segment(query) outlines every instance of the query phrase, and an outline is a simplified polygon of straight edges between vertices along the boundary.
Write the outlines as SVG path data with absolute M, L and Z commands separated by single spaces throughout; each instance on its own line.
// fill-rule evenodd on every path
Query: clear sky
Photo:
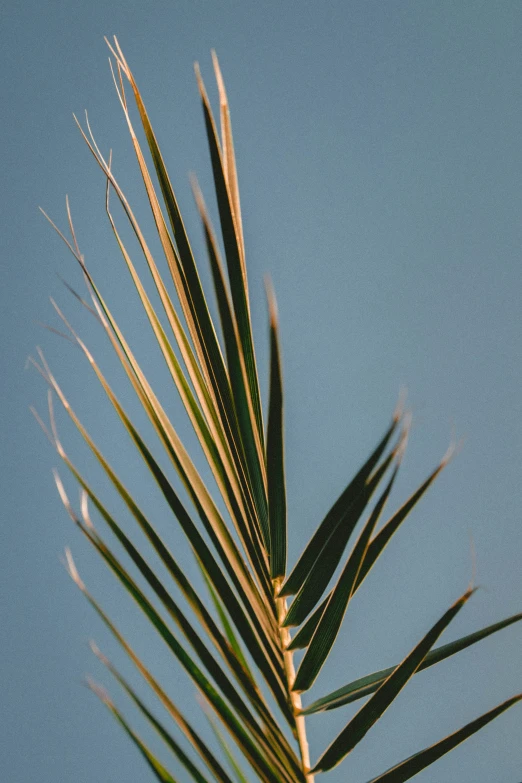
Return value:
M 188 185 L 188 171 L 196 171 L 210 201 L 209 161 L 192 65 L 198 59 L 214 100 L 209 50 L 218 51 L 232 106 L 259 361 L 266 367 L 266 318 L 262 279 L 267 271 L 273 278 L 280 308 L 287 406 L 287 463 L 292 560 L 387 424 L 401 386 L 407 386 L 415 421 L 408 453 L 393 499 L 398 506 L 437 463 L 454 431 L 465 440 L 460 453 L 409 520 L 356 600 L 313 697 L 400 659 L 466 587 L 473 572 L 472 539 L 480 590 L 444 636 L 446 641 L 522 610 L 522 396 L 521 344 L 522 224 L 522 7 L 519 2 L 446 1 L 205 2 L 201 0 L 4 0 L 1 7 L 2 223 L 0 342 L 2 351 L 0 612 L 1 780 L 10 783 L 106 783 L 149 780 L 149 773 L 107 712 L 81 684 L 86 672 L 108 683 L 85 643 L 91 637 L 118 660 L 118 651 L 59 565 L 64 546 L 70 544 L 88 584 L 153 660 L 180 699 L 189 704 L 193 692 L 161 650 L 146 638 L 144 624 L 71 526 L 56 495 L 50 471 L 57 461 L 28 411 L 31 403 L 45 411 L 45 388 L 35 371 L 24 371 L 26 359 L 40 343 L 86 424 L 142 500 L 154 509 L 155 495 L 77 351 L 36 323 L 56 323 L 48 296 L 57 298 L 118 384 L 120 379 L 104 341 L 61 284 L 58 275 L 80 287 L 78 271 L 37 210 L 40 204 L 63 226 L 65 193 L 69 194 L 85 258 L 154 379 L 170 395 L 159 358 L 152 351 L 103 215 L 103 182 L 70 117 L 87 109 L 102 150 L 114 149 L 115 163 L 133 203 L 141 198 L 132 152 L 111 82 L 103 36 L 116 33 L 140 84 L 203 264 L 202 243 Z M 324 780 L 363 782 L 520 690 L 521 627 L 514 626 L 415 679 L 359 749 Z M 515 708 L 416 779 L 425 783 L 519 783 L 522 763 L 521 708 Z M 309 720 L 314 759 L 352 713 L 348 708 Z M 62 415 L 58 420 L 69 451 L 103 489 L 103 480 Z M 163 509 L 157 520 L 182 545 Z M 138 213 L 149 220 L 143 201 Z

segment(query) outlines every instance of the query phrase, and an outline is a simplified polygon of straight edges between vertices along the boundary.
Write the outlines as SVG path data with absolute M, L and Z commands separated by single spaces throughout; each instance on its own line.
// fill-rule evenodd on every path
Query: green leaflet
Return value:
M 244 259 L 245 254 L 237 172 L 228 100 L 225 87 L 216 52 L 212 49 L 212 56 L 214 71 L 219 92 L 220 106 L 220 118 L 223 159 L 223 170 L 228 189 L 235 227 L 242 258 L 242 267 L 245 280 L 245 291 L 248 299 L 248 291 L 246 273 L 246 267 Z
M 153 715 L 136 693 L 111 662 L 91 643 L 91 646 L 95 654 L 108 669 L 151 725 L 161 737 L 172 752 L 189 773 L 193 780 L 199 783 L 210 783 L 201 773 L 171 734 Z
M 168 502 L 215 585 L 231 610 L 235 609 L 236 623 L 239 631 L 257 663 L 264 672 L 271 687 L 282 708 L 288 714 L 287 702 L 281 686 L 277 680 L 278 671 L 276 659 L 270 656 L 271 648 L 265 645 L 265 649 L 261 650 L 258 637 L 244 615 L 236 597 L 213 558 L 210 551 L 150 453 L 126 416 L 125 424 L 163 491 Z M 144 516 L 134 502 L 132 498 L 103 457 L 75 415 L 49 370 L 45 364 L 49 380 L 71 417 L 98 459 L 112 482 L 142 529 L 149 529 Z M 56 432 L 54 433 L 58 451 L 97 506 L 103 515 L 103 508 L 96 497 L 85 484 L 66 456 L 59 444 Z M 241 584 L 232 568 L 229 572 L 237 588 L 241 591 Z M 251 618 L 261 633 L 257 617 L 250 612 Z M 248 609 L 253 609 L 246 599 L 243 605 Z M 123 410 L 118 406 L 118 412 L 124 416 Z M 228 561 L 226 557 L 223 562 L 227 565 Z
M 421 486 L 391 518 L 385 525 L 376 535 L 369 545 L 368 550 L 357 579 L 356 590 L 360 586 L 393 535 L 398 529 L 413 508 L 447 464 L 453 452 L 452 446 L 436 468 Z
M 470 589 L 458 600 L 428 632 L 402 663 L 398 665 L 373 696 L 357 713 L 324 753 L 314 767 L 313 772 L 328 771 L 338 764 L 360 741 L 382 715 L 416 671 L 437 639 L 451 621 L 469 599 L 474 591 Z
M 387 677 L 394 671 L 396 667 L 390 667 L 365 676 L 354 681 L 317 700 L 302 710 L 302 714 L 309 715 L 337 708 L 369 695 L 377 690 Z M 522 619 L 522 612 L 466 636 L 430 651 L 419 667 L 417 673 L 438 663 L 498 631 Z
M 267 431 L 267 470 L 270 547 L 270 575 L 272 579 L 284 577 L 286 566 L 287 534 L 285 477 L 284 466 L 283 403 L 283 394 L 276 301 L 272 291 L 269 287 L 267 291 L 270 317 L 270 372 L 268 426 Z
M 82 531 L 93 544 L 122 584 L 136 602 L 139 607 L 150 621 L 188 675 L 193 681 L 232 735 L 255 770 L 265 779 L 274 783 L 279 783 L 278 778 L 269 762 L 260 750 L 255 741 L 221 696 L 167 626 L 153 606 L 118 562 L 104 546 L 94 532 L 80 525 Z
M 265 542 L 268 549 L 269 536 L 267 514 L 262 418 L 256 365 L 252 338 L 249 307 L 247 296 L 246 271 L 238 238 L 230 195 L 225 175 L 219 142 L 209 101 L 198 68 L 196 74 L 202 102 L 213 173 L 233 305 L 248 379 L 249 395 L 249 410 L 238 408 L 237 413 L 240 423 L 243 443 L 247 457 L 251 481 L 259 519 Z
M 238 783 L 248 783 L 248 782 L 229 747 L 217 723 L 213 718 L 211 714 L 206 711 L 206 715 L 216 739 L 229 763 L 230 766 Z
M 308 646 L 323 615 L 324 611 L 332 596 L 333 590 L 332 590 L 297 633 L 288 647 L 289 651 L 303 648 Z M 397 471 L 395 470 L 389 483 L 375 507 L 370 518 L 370 523 L 373 530 L 391 491 Z M 376 521 L 372 521 L 374 516 Z
M 203 197 L 194 177 L 192 184 L 195 199 L 203 226 L 207 250 L 209 258 L 223 336 L 231 385 L 237 410 L 248 411 L 248 382 L 243 354 L 235 317 L 229 295 L 217 242 Z M 241 469 L 241 464 L 238 469 L 244 496 L 245 509 L 250 520 L 252 540 L 256 542 L 260 561 L 259 568 L 268 584 L 268 570 L 261 526 L 257 517 L 251 489 L 246 475 Z
M 295 595 L 302 587 L 312 568 L 319 558 L 324 547 L 343 520 L 348 509 L 350 509 L 360 494 L 368 478 L 378 462 L 396 429 L 399 420 L 395 416 L 391 425 L 374 451 L 334 504 L 311 539 L 293 570 L 280 591 L 281 596 Z
M 254 413 L 261 445 L 263 445 L 263 430 L 259 388 L 252 336 L 248 295 L 248 287 L 242 231 L 236 168 L 227 98 L 217 59 L 214 54 L 213 60 L 219 88 L 224 150 L 222 154 L 209 102 L 198 67 L 196 73 L 202 100 L 214 178 L 214 182 L 229 275 L 232 298 L 245 358 Z
M 357 578 L 359 572 L 367 550 L 370 538 L 380 517 L 383 508 L 389 496 L 398 470 L 398 465 L 394 471 L 390 480 L 363 529 L 356 544 L 319 620 L 318 625 L 299 668 L 293 687 L 295 691 L 304 691 L 310 688 L 318 675 L 333 645 L 343 620 L 350 599 L 354 591 Z
M 67 565 L 69 573 L 76 584 L 134 664 L 147 683 L 184 734 L 200 757 L 205 763 L 217 781 L 221 783 L 230 783 L 229 778 L 218 761 L 199 736 L 185 719 L 176 706 L 143 664 L 111 621 L 87 590 L 76 569 L 70 553 L 66 549 Z
M 250 674 L 251 681 L 249 686 L 249 690 L 256 689 L 255 680 L 245 659 L 238 641 L 228 620 L 227 614 L 222 604 L 199 561 L 198 562 L 204 579 L 226 635 L 229 641 L 231 646 L 246 672 Z M 255 705 L 260 715 L 267 724 L 269 733 L 275 748 L 281 746 L 282 751 L 293 766 L 299 771 L 297 759 L 294 752 L 289 746 L 271 714 L 263 701 L 261 705 L 261 709 Z
M 391 453 L 377 470 L 361 488 L 353 502 L 347 509 L 336 529 L 325 543 L 299 592 L 292 603 L 283 624 L 287 626 L 298 625 L 304 621 L 320 599 L 335 571 L 350 537 L 372 496 L 395 456 L 395 452 Z
M 318 624 L 324 612 L 326 606 L 332 594 L 331 590 L 326 597 L 295 635 L 287 648 L 288 650 L 293 651 L 298 649 L 302 649 L 308 646 L 314 634 Z
M 442 470 L 447 463 L 450 455 L 446 455 L 438 466 L 421 486 L 391 518 L 372 540 L 367 548 L 360 568 L 357 577 L 353 592 L 358 589 L 392 536 Z M 332 593 L 330 592 L 328 596 L 300 630 L 293 639 L 289 649 L 297 649 L 308 646 Z M 301 617 L 305 617 L 310 608 L 314 596 L 307 595 L 302 587 L 301 599 L 293 613 L 291 607 L 284 624 L 298 621 Z M 376 481 L 379 475 L 377 470 L 372 480 Z M 312 582 L 316 596 L 318 590 Z M 379 470 L 381 471 L 385 466 L 385 462 Z M 319 584 L 324 584 L 325 578 Z
M 250 676 L 253 681 L 253 677 L 243 653 L 240 643 L 235 634 L 223 605 L 219 598 L 210 581 L 205 570 L 198 559 L 196 559 L 213 604 L 216 610 L 225 635 L 236 657 L 241 664 L 243 668 Z
M 403 783 L 433 763 L 478 731 L 515 704 L 522 700 L 522 693 L 507 700 L 483 715 L 467 724 L 462 728 L 444 739 L 405 760 L 381 775 L 373 779 L 368 783 Z
M 169 772 L 156 758 L 135 732 L 131 728 L 105 692 L 98 686 L 91 682 L 89 684 L 93 691 L 107 707 L 137 747 L 158 780 L 164 783 L 177 783 L 176 779 Z

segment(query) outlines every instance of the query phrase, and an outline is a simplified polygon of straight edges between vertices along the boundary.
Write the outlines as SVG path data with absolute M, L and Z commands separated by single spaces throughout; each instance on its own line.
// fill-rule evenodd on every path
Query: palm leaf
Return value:
M 159 180 L 165 205 L 179 250 L 177 254 L 165 226 L 159 205 L 146 164 L 131 124 L 125 100 L 121 99 L 155 219 L 176 288 L 206 380 L 207 399 L 204 391 L 199 393 L 200 401 L 208 407 L 209 422 L 218 447 L 225 451 L 224 459 L 228 464 L 230 483 L 235 486 L 237 475 L 243 476 L 245 468 L 241 461 L 239 435 L 237 431 L 235 408 L 238 404 L 237 397 L 233 402 L 226 370 L 202 289 L 194 259 L 172 187 L 142 99 L 133 76 L 116 42 L 117 53 L 112 50 L 131 83 L 146 136 Z M 184 351 L 185 361 L 192 377 L 198 373 L 193 367 L 194 361 L 182 332 L 180 338 L 175 330 L 176 341 Z M 100 164 L 104 167 L 103 159 L 98 155 Z M 118 188 L 117 192 L 121 201 L 122 195 Z M 241 516 L 236 517 L 236 521 L 241 521 Z M 242 492 L 246 491 L 243 481 Z M 199 381 L 196 390 L 202 385 Z
M 383 477 L 396 455 L 394 450 L 383 463 L 361 488 L 356 497 L 341 518 L 336 529 L 325 543 L 321 551 L 293 602 L 284 621 L 285 626 L 298 625 L 302 623 L 317 604 L 334 573 L 350 537 Z
M 242 407 L 237 410 L 254 492 L 254 497 L 265 542 L 268 546 L 269 538 L 266 498 L 266 478 L 263 454 L 263 430 L 259 390 L 252 337 L 250 315 L 246 282 L 246 268 L 242 256 L 240 240 L 236 231 L 232 199 L 228 188 L 218 136 L 206 91 L 198 67 L 196 73 L 201 97 L 210 152 L 215 187 L 233 304 L 247 374 L 249 395 L 248 402 L 248 410 Z
M 120 712 L 115 706 L 107 694 L 101 687 L 90 681 L 89 686 L 91 689 L 107 707 L 137 747 L 158 780 L 164 783 L 177 783 L 176 779 L 172 776 L 170 772 L 164 767 L 140 738 L 130 727 Z
M 186 720 L 177 707 L 130 646 L 104 611 L 87 590 L 85 585 L 81 579 L 75 565 L 70 552 L 66 549 L 66 564 L 70 576 L 134 664 L 155 695 L 181 730 L 196 752 L 208 767 L 215 779 L 223 783 L 230 783 L 229 777 L 213 754 L 197 733 Z
M 405 659 L 402 663 L 397 666 L 372 697 L 359 711 L 338 736 L 321 757 L 315 766 L 313 771 L 327 771 L 337 765 L 360 741 L 382 715 L 416 671 L 437 639 L 475 591 L 469 589 L 442 617 L 429 631 Z
M 197 781 L 197 783 L 209 783 L 172 735 L 154 716 L 134 690 L 116 668 L 101 652 L 94 643 L 91 642 L 91 648 L 100 661 L 104 664 L 124 690 L 137 707 L 141 713 L 153 727 L 181 764 L 188 772 L 193 780 Z
M 151 603 L 139 589 L 134 581 L 111 554 L 94 532 L 84 527 L 82 530 L 130 594 L 158 632 L 174 655 L 227 728 L 256 772 L 264 779 L 276 783 L 278 776 L 272 765 L 274 760 L 268 760 L 258 747 L 257 742 L 261 735 L 255 728 L 255 724 L 251 722 L 247 730 L 235 713 L 204 674 L 168 627 Z M 254 738 L 248 730 L 254 728 Z M 265 743 L 267 750 L 269 743 Z M 220 687 L 224 682 L 220 681 Z
M 101 327 L 157 439 L 152 446 L 144 438 L 89 349 L 53 300 L 53 305 L 66 330 L 48 327 L 81 350 L 129 441 L 159 489 L 167 511 L 181 528 L 208 590 L 205 601 L 168 537 L 162 536 L 77 415 L 41 351 L 35 365 L 49 386 L 49 427 L 34 413 L 82 494 L 81 515 L 75 514 L 58 473 L 55 482 L 69 515 L 198 692 L 230 772 L 186 717 L 84 585 L 68 552 L 68 572 L 167 714 L 169 723 L 160 721 L 135 688 L 96 647 L 92 647 L 150 728 L 160 736 L 178 767 L 196 783 L 246 783 L 243 763 L 249 766 L 248 778 L 267 783 L 314 783 L 315 775 L 338 764 L 360 742 L 416 672 L 433 665 L 522 618 L 519 614 L 433 650 L 435 641 L 472 594 L 470 589 L 453 605 L 400 664 L 362 677 L 303 708 L 300 693 L 310 688 L 325 665 L 353 596 L 391 539 L 449 460 L 449 453 L 407 501 L 375 532 L 390 494 L 406 444 L 409 422 L 399 405 L 383 437 L 327 513 L 291 571 L 287 575 L 287 505 L 284 456 L 284 395 L 278 319 L 274 294 L 268 289 L 270 357 L 265 431 L 251 317 L 243 224 L 228 98 L 216 55 L 212 57 L 219 98 L 219 132 L 198 67 L 196 73 L 205 122 L 221 236 L 216 236 L 201 192 L 193 178 L 193 188 L 204 236 L 219 319 L 214 319 L 169 173 L 140 90 L 116 38 L 110 45 L 113 79 L 152 216 L 157 242 L 146 237 L 114 171 L 112 153 L 104 158 L 87 118 L 78 128 L 103 177 L 106 216 L 125 269 L 131 279 L 152 336 L 187 415 L 211 475 L 208 484 L 181 439 L 156 390 L 152 387 L 82 255 L 66 199 L 69 238 L 52 223 L 80 267 L 91 302 L 65 284 Z M 143 550 L 67 453 L 59 437 L 53 409 L 54 394 L 145 542 Z M 305 716 L 339 707 L 364 696 L 371 696 L 314 765 L 310 763 Z M 397 783 L 417 773 L 520 699 L 517 695 L 438 743 L 406 760 L 374 780 Z M 91 686 L 131 739 L 157 780 L 175 783 L 175 776 L 160 762 L 101 687 Z M 111 209 L 111 197 L 118 201 L 154 290 L 151 296 Z M 89 502 L 111 533 L 110 545 L 90 519 Z M 136 131 L 124 84 L 128 83 L 138 116 Z M 306 648 L 296 675 L 293 651 Z M 344 562 L 344 553 L 359 523 L 359 535 Z M 190 507 L 173 483 L 177 475 Z M 161 561 L 161 573 L 150 563 Z M 288 628 L 298 627 L 293 640 Z M 182 733 L 182 746 L 173 731 Z
M 441 472 L 446 467 L 454 453 L 455 448 L 452 443 L 439 464 L 422 484 L 390 519 L 377 534 L 371 542 L 369 546 L 360 571 L 358 575 L 357 581 L 355 589 L 359 587 L 392 537 L 412 510 Z
M 397 667 L 390 667 L 365 676 L 350 683 L 317 700 L 302 710 L 302 714 L 309 715 L 340 707 L 371 694 L 377 690 L 384 681 Z M 430 651 L 417 670 L 419 672 L 436 664 L 518 621 L 522 620 L 522 614 L 520 613 L 487 627 Z
M 393 485 L 397 472 L 396 468 L 384 492 L 364 527 L 341 575 L 324 609 L 300 666 L 294 684 L 294 690 L 304 691 L 310 688 L 318 675 L 332 647 L 344 617 L 350 599 L 353 593 L 358 575 L 368 547 L 370 538 L 376 525 Z
M 135 433 L 134 440 L 140 450 L 145 450 L 147 464 L 153 471 L 173 510 L 192 543 L 201 561 L 205 566 L 210 577 L 219 588 L 222 595 L 226 597 L 227 604 L 235 610 L 239 630 L 253 655 L 265 674 L 283 708 L 287 705 L 281 687 L 277 680 L 277 659 L 268 639 L 263 635 L 265 642 L 263 650 L 255 631 L 263 633 L 254 612 L 249 612 L 255 624 L 253 629 L 236 597 L 213 558 L 211 553 L 172 489 L 140 438 Z M 127 506 L 142 528 L 146 530 L 150 529 L 143 514 L 116 475 L 79 421 L 48 368 L 44 362 L 44 367 L 49 381 L 60 398 L 66 409 Z M 96 496 L 83 481 L 66 456 L 60 444 L 55 428 L 53 427 L 57 450 L 91 498 L 104 518 L 108 521 L 103 508 Z M 233 569 L 228 569 L 237 587 L 241 590 L 241 584 Z M 244 604 L 248 610 L 252 608 L 245 597 Z M 226 556 L 222 555 L 224 562 L 228 563 Z M 134 432 L 129 422 L 130 433 Z
M 235 317 L 226 282 L 217 242 L 203 197 L 195 178 L 193 176 L 192 181 L 193 190 L 203 227 L 222 330 L 232 391 L 237 409 L 248 410 L 248 396 L 245 363 Z M 245 507 L 252 527 L 252 539 L 256 541 L 261 562 L 259 567 L 263 575 L 268 579 L 268 568 L 264 556 L 263 533 L 256 513 L 250 485 L 245 480 L 245 474 L 241 473 Z
M 418 773 L 460 744 L 515 704 L 522 700 L 522 693 L 507 700 L 483 715 L 467 724 L 459 730 L 437 743 L 410 757 L 376 778 L 368 783 L 402 783 Z
M 399 420 L 398 416 L 394 416 L 393 421 L 384 436 L 370 456 L 334 504 L 321 523 L 279 593 L 282 596 L 294 595 L 302 588 L 313 567 L 321 557 L 321 552 L 333 536 L 337 533 L 341 526 L 348 530 L 344 534 L 347 540 L 357 520 L 349 528 L 345 521 L 346 514 L 355 504 L 363 492 L 368 479 L 383 453 L 397 427 Z M 343 555 L 340 551 L 339 558 Z
M 223 604 L 208 578 L 205 570 L 199 561 L 198 562 L 202 576 L 206 584 L 210 596 L 217 613 L 224 633 L 236 657 L 241 664 L 244 670 L 249 673 L 252 681 L 254 684 L 254 679 L 242 650 L 241 645 L 230 622 Z
M 238 763 L 229 747 L 227 742 L 216 721 L 214 720 L 212 715 L 207 710 L 206 715 L 218 743 L 222 750 L 224 755 L 228 761 L 231 768 L 238 783 L 248 783 L 246 778 Z
M 267 439 L 267 468 L 270 547 L 270 575 L 272 579 L 283 579 L 286 569 L 286 549 L 287 545 L 286 522 L 286 501 L 283 446 L 283 398 L 277 312 L 275 300 L 272 290 L 268 287 L 268 296 L 270 316 L 270 343 L 271 349 L 269 405 Z

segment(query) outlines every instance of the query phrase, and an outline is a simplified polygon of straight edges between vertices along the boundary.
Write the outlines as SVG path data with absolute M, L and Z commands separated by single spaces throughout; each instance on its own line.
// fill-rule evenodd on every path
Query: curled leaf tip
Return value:
M 69 547 L 65 547 L 65 566 L 68 573 L 80 590 L 85 591 L 85 585 L 82 580 L 73 559 L 71 551 Z
M 74 519 L 75 517 L 69 499 L 65 490 L 64 486 L 57 469 L 53 469 L 53 475 L 58 492 L 60 496 L 61 501 L 71 517 Z
M 404 416 L 402 429 L 400 438 L 399 443 L 396 450 L 396 459 L 397 463 L 401 462 L 404 456 L 408 444 L 409 436 L 411 430 L 412 418 L 412 414 L 410 410 Z
M 406 400 L 408 392 L 406 387 L 402 386 L 400 389 L 398 399 L 393 413 L 392 420 L 398 422 L 402 418 L 404 410 Z
M 89 639 L 89 646 L 91 650 L 94 654 L 98 656 L 101 652 L 95 641 L 91 639 L 90 641 Z
M 447 465 L 455 455 L 457 450 L 457 442 L 454 440 L 452 440 L 447 450 L 443 456 L 440 463 L 440 468 L 446 467 Z
M 86 683 L 90 690 L 105 704 L 110 707 L 112 707 L 113 703 L 109 696 L 108 692 L 101 685 L 97 683 L 91 678 L 87 676 Z
M 225 86 L 216 52 L 212 48 L 211 53 L 214 71 L 219 94 L 220 104 L 222 107 L 226 107 L 228 103 Z

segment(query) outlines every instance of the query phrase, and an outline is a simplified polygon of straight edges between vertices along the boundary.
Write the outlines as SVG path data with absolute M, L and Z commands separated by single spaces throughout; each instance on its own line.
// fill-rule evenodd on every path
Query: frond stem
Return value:
M 301 695 L 292 689 L 296 675 L 293 659 L 293 651 L 287 649 L 291 639 L 289 629 L 283 626 L 282 623 L 287 613 L 287 603 L 285 597 L 277 597 L 276 602 L 280 637 L 283 653 L 288 692 L 295 721 L 296 734 L 300 752 L 305 783 L 314 783 L 315 777 L 310 771 L 311 767 L 308 741 L 306 733 L 305 716 L 300 713 L 302 706 Z M 277 595 L 283 580 L 279 578 L 273 581 L 275 595 Z

